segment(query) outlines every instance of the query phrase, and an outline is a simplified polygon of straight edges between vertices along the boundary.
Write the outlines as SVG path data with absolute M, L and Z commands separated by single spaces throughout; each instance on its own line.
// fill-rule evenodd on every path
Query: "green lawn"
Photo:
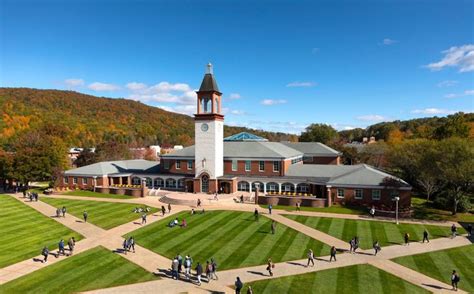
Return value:
M 0 293 L 75 293 L 85 291 L 153 280 L 158 279 L 153 274 L 102 247 L 97 247 L 76 255 L 17 279 L 0 286 Z
M 394 259 L 393 261 L 422 273 L 450 285 L 451 283 L 450 279 L 452 270 L 456 270 L 460 274 L 461 280 L 459 284 L 460 288 L 470 293 L 474 293 L 474 245 L 467 245 L 467 246 L 415 255 L 398 258 Z
M 213 257 L 217 260 L 219 270 L 264 264 L 270 256 L 275 262 L 305 258 L 310 247 L 316 255 L 328 255 L 330 247 L 322 243 L 281 224 L 277 224 L 275 236 L 270 233 L 271 220 L 262 216 L 257 223 L 252 213 L 231 211 L 209 211 L 204 214 L 198 214 L 191 216 L 189 212 L 183 212 L 176 215 L 180 221 L 185 218 L 188 223 L 188 228 L 170 228 L 166 226 L 175 216 L 168 217 L 163 220 L 137 230 L 126 236 L 134 236 L 138 244 L 172 259 L 178 253 L 185 255 L 190 254 L 195 262 L 203 263 Z
M 404 242 L 404 234 L 408 232 L 412 241 L 422 241 L 424 228 L 428 230 L 431 239 L 450 236 L 450 227 L 429 225 L 409 224 L 402 224 L 397 225 L 392 222 L 373 221 L 345 219 L 313 217 L 289 215 L 284 216 L 291 219 L 340 239 L 348 242 L 355 236 L 359 236 L 360 246 L 363 249 L 367 249 L 372 248 L 374 240 L 378 240 L 381 246 L 400 244 Z M 458 233 L 465 233 L 464 229 L 459 226 Z
M 366 208 L 360 207 L 356 207 L 344 206 L 336 204 L 332 205 L 334 206 L 328 207 L 305 207 L 301 206 L 301 211 L 308 211 L 328 213 L 348 214 L 359 215 L 368 214 L 368 210 Z M 296 211 L 296 207 L 294 206 L 277 205 L 272 207 L 274 209 L 284 210 L 289 211 Z M 260 207 L 265 208 L 263 209 L 268 209 L 268 205 L 260 205 Z
M 75 196 L 90 197 L 103 198 L 122 199 L 132 199 L 136 197 L 125 195 L 118 195 L 114 194 L 100 193 L 91 191 L 81 190 L 76 190 L 78 191 L 60 192 L 60 194 L 64 195 Z
M 78 240 L 82 238 L 82 236 L 48 217 L 43 215 L 35 210 L 10 196 L 0 195 L 0 253 L 0 268 L 28 259 L 41 254 L 42 248 L 46 245 L 50 250 L 57 248 L 57 244 L 62 237 L 66 241 L 73 236 Z
M 279 278 L 263 280 L 245 284 L 243 293 L 246 293 L 248 285 L 252 285 L 253 293 L 293 293 L 297 294 L 302 293 L 346 293 L 350 294 L 361 293 L 430 293 L 429 291 L 405 281 L 387 272 L 378 269 L 369 265 L 356 265 L 310 273 Z M 275 273 L 279 270 L 275 268 Z
M 87 210 L 88 216 L 88 220 L 86 221 L 105 229 L 109 229 L 114 227 L 131 221 L 140 219 L 142 213 L 134 213 L 133 210 L 136 207 L 145 207 L 141 205 L 122 203 L 117 203 L 98 201 L 76 200 L 47 197 L 40 197 L 40 200 L 45 202 L 55 207 L 61 207 L 66 206 L 67 212 L 81 219 L 83 218 L 83 212 Z M 151 213 L 156 212 L 157 208 L 151 208 Z
M 433 208 L 431 202 L 423 198 L 413 197 L 412 200 L 412 204 L 414 212 L 413 217 L 420 219 L 439 220 L 445 220 L 462 222 L 469 223 L 474 223 L 474 213 L 470 212 L 462 213 L 457 213 L 457 215 L 453 216 L 450 210 L 444 210 Z

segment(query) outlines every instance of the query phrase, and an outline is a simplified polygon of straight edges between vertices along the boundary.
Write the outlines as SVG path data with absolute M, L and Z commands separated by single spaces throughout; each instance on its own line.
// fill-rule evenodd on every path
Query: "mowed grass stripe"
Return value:
M 112 253 L 106 249 L 99 246 L 63 260 L 0 286 L 0 293 L 75 293 L 85 291 L 153 280 L 157 279 L 154 275 L 148 272 L 118 255 Z
M 290 276 L 279 278 L 263 280 L 250 283 L 246 286 L 251 285 L 254 293 L 264 294 L 281 293 L 299 294 L 302 293 L 322 293 L 326 294 L 339 293 L 346 293 L 351 294 L 364 293 L 431 293 L 422 288 L 407 282 L 389 273 L 368 265 L 354 265 L 340 268 L 326 270 L 299 275 Z
M 359 236 L 360 247 L 363 249 L 368 249 L 372 247 L 374 241 L 378 240 L 381 246 L 383 246 L 403 243 L 403 236 L 407 231 L 410 235 L 411 241 L 421 241 L 424 229 L 427 230 L 431 238 L 446 237 L 450 236 L 450 227 L 429 225 L 413 224 L 397 224 L 390 222 L 346 219 L 311 217 L 305 216 L 285 215 L 288 218 L 309 226 L 315 229 L 347 242 L 355 236 Z M 463 228 L 458 227 L 458 232 L 462 234 L 466 232 Z M 308 221 L 308 218 L 315 220 Z
M 220 270 L 253 265 L 265 264 L 270 254 L 275 262 L 284 261 L 304 257 L 306 253 L 304 245 L 308 244 L 315 249 L 315 254 L 323 249 L 329 251 L 329 247 L 325 247 L 322 243 L 283 225 L 278 222 L 275 236 L 270 233 L 271 220 L 262 216 L 259 221 L 255 221 L 252 213 L 236 211 L 212 211 L 191 216 L 188 212 L 183 212 L 176 215 L 180 222 L 183 217 L 187 219 L 188 227 L 184 229 L 180 228 L 168 228 L 167 224 L 176 216 L 171 216 L 156 223 L 146 226 L 126 235 L 134 236 L 138 244 L 167 257 L 172 258 L 178 253 L 182 255 L 190 254 L 195 262 L 204 262 L 212 257 L 216 259 Z
M 54 198 L 42 197 L 40 200 L 56 208 L 61 208 L 65 206 L 67 210 L 67 214 L 71 214 L 80 219 L 83 219 L 83 212 L 87 211 L 88 215 L 88 219 L 87 221 L 104 229 L 109 229 L 128 222 L 141 219 L 142 213 L 133 213 L 134 208 L 139 207 L 145 207 L 142 205 L 123 203 L 106 202 L 102 201 L 77 200 Z M 150 207 L 151 211 L 147 214 L 155 213 L 158 209 Z M 50 213 L 54 214 L 55 210 Z
M 467 292 L 474 293 L 474 285 L 472 278 L 474 275 L 474 244 L 445 250 L 437 251 L 393 259 L 393 261 L 448 284 L 450 284 L 450 278 L 452 270 L 456 270 L 461 277 L 461 282 L 459 283 L 459 287 Z
M 31 258 L 40 254 L 43 246 L 48 246 L 50 250 L 54 250 L 61 238 L 66 240 L 73 236 L 78 240 L 82 239 L 82 236 L 50 218 L 40 213 L 34 209 L 19 201 L 10 196 L 4 195 L 0 195 L 0 250 L 3 254 L 0 255 L 0 268 Z

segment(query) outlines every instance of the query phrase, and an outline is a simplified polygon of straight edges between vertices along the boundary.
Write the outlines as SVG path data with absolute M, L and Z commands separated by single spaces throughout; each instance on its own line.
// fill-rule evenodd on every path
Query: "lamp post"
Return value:
M 395 202 L 396 200 L 396 222 L 397 226 L 399 224 L 398 215 L 398 203 L 400 199 L 400 197 L 396 196 L 397 197 L 394 197 Z

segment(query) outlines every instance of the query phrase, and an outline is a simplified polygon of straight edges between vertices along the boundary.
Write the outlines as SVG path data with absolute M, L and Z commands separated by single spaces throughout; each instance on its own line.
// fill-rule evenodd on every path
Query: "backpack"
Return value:
M 460 281 L 460 276 L 458 275 L 456 275 L 455 281 L 458 282 Z

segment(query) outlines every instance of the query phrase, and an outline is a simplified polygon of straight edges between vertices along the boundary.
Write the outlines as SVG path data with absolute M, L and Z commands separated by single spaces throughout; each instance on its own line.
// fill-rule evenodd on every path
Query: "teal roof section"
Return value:
M 242 133 L 235 134 L 225 138 L 224 139 L 225 142 L 237 142 L 241 141 L 252 142 L 267 142 L 268 140 L 262 137 L 246 132 L 240 132 Z

